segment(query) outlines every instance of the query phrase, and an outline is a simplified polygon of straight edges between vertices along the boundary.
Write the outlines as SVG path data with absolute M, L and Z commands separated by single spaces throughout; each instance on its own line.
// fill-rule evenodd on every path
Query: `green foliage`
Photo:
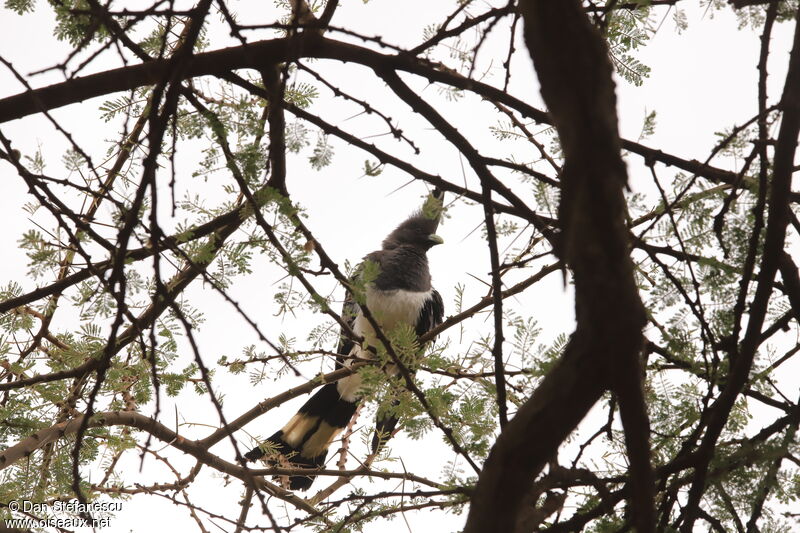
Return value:
M 29 230 L 23 234 L 18 243 L 19 247 L 25 251 L 29 259 L 29 275 L 36 279 L 57 266 L 60 258 L 58 247 L 45 239 L 42 233 L 36 230 Z
M 654 110 L 646 114 L 643 123 L 641 132 L 639 137 L 639 141 L 645 140 L 650 137 L 655 133 L 656 123 L 656 111 Z
M 14 11 L 18 14 L 23 14 L 34 10 L 35 4 L 35 0 L 6 0 L 4 3 L 5 8 Z
M 755 29 L 759 29 L 764 26 L 765 16 L 765 11 L 761 6 L 755 5 L 751 5 L 735 10 L 740 29 L 748 27 Z M 781 22 L 793 20 L 796 14 L 798 4 L 797 0 L 782 0 L 777 2 L 778 7 L 777 12 L 776 21 Z M 710 2 L 706 1 L 706 3 L 711 3 L 715 9 L 719 10 L 726 6 L 722 3 L 718 1 Z
M 650 8 L 642 9 L 623 9 L 615 10 L 607 15 L 606 37 L 609 47 L 612 61 L 619 75 L 628 82 L 640 86 L 649 75 L 651 68 L 639 61 L 632 53 L 647 43 L 655 31 L 650 22 Z
M 678 7 L 675 8 L 672 14 L 673 21 L 679 34 L 688 29 L 688 19 L 686 13 L 686 11 Z
M 319 95 L 317 88 L 313 85 L 303 82 L 299 82 L 287 87 L 285 97 L 287 101 L 296 105 L 301 108 L 308 108 Z
M 368 259 L 361 262 L 354 271 L 348 274 L 348 277 L 351 281 L 350 289 L 356 302 L 362 305 L 366 305 L 366 292 L 368 285 L 374 281 L 378 276 L 380 272 L 380 265 L 376 262 Z
M 310 144 L 308 137 L 308 128 L 302 123 L 298 121 L 294 121 L 287 124 L 286 131 L 286 141 L 287 150 L 292 153 L 299 153 L 304 148 Z
M 123 113 L 130 111 L 134 103 L 130 96 L 124 95 L 107 101 L 102 104 L 99 109 L 102 113 L 102 118 L 107 122 Z
M 47 0 L 55 13 L 57 23 L 53 34 L 60 40 L 66 41 L 73 45 L 77 45 L 86 40 L 101 40 L 107 38 L 109 34 L 108 30 L 93 16 L 86 14 L 73 14 L 73 11 L 90 11 L 89 3 L 84 0 Z
M 319 170 L 329 165 L 332 161 L 334 153 L 333 147 L 329 142 L 328 136 L 320 134 L 317 138 L 316 144 L 314 148 L 313 153 L 308 159 L 312 169 Z
M 72 149 L 67 151 L 62 157 L 61 161 L 66 170 L 70 172 L 76 172 L 80 171 L 82 167 L 86 166 L 86 162 L 84 157 L 81 153 L 76 150 Z
M 368 160 L 364 160 L 364 174 L 371 177 L 375 177 L 381 174 L 383 170 L 383 165 L 379 163 L 377 164 L 373 163 Z

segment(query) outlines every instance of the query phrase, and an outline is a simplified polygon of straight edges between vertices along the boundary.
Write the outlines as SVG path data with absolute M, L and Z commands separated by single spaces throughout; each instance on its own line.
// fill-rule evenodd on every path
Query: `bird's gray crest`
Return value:
M 434 189 L 426 200 L 421 210 L 414 213 L 387 236 L 382 243 L 383 250 L 390 250 L 402 245 L 410 245 L 419 247 L 426 250 L 430 247 L 443 242 L 435 235 L 440 221 L 443 208 L 444 193 L 438 189 Z
M 417 246 L 426 249 L 437 243 L 429 238 L 435 234 L 438 223 L 438 219 L 431 219 L 419 214 L 414 214 L 401 224 L 391 233 L 387 237 L 382 244 L 384 250 L 390 250 L 402 245 L 408 245 Z

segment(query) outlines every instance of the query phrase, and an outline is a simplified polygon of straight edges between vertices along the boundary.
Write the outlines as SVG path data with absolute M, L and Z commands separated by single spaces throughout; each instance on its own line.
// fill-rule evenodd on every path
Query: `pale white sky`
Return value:
M 656 134 L 646 143 L 686 158 L 704 160 L 715 140 L 714 133 L 749 119 L 756 112 L 755 86 L 759 34 L 738 28 L 734 15 L 727 10 L 710 16 L 694 6 L 686 10 L 690 28 L 678 36 L 666 9 L 654 10 L 653 25 L 661 27 L 653 41 L 635 56 L 653 69 L 641 88 L 618 82 L 618 103 L 622 136 L 637 140 L 646 111 L 658 111 Z M 308 210 L 308 225 L 337 263 L 355 262 L 379 245 L 384 236 L 418 206 L 426 187 L 416 182 L 397 190 L 411 178 L 389 167 L 378 177 L 361 177 L 364 160 L 370 157 L 335 140 L 335 163 L 319 172 L 311 169 L 305 160 L 309 152 L 288 158 L 288 187 L 294 200 Z M 367 68 L 317 60 L 312 66 L 390 115 L 423 151 L 413 162 L 454 182 L 478 183 L 454 148 L 441 142 L 439 135 L 386 91 Z M 433 249 L 430 256 L 434 281 L 452 315 L 455 284 L 465 284 L 465 305 L 484 295 L 486 289 L 471 276 L 486 278 L 490 263 L 480 231 L 482 208 L 458 203 L 440 230 L 446 245 Z M 369 4 L 343 2 L 333 22 L 400 45 L 420 41 L 424 26 L 443 20 L 450 2 L 372 0 Z M 252 275 L 239 278 L 228 292 L 273 340 L 282 331 L 297 338 L 299 348 L 312 327 L 323 320 L 318 315 L 302 314 L 296 318 L 276 318 L 272 295 L 283 276 L 262 257 L 255 259 Z M 64 45 L 50 37 L 51 18 L 43 5 L 37 14 L 21 17 L 0 9 L 0 24 L 6 36 L 0 43 L 0 54 L 25 73 L 53 64 L 64 57 Z M 246 345 L 260 343 L 234 310 L 209 288 L 197 283 L 185 293 L 195 306 L 203 309 L 206 321 L 196 334 L 206 363 L 212 364 L 223 354 L 235 359 Z M 21 232 L 33 227 L 20 207 L 31 199 L 10 165 L 0 165 L 0 208 L 4 221 L 0 239 L 5 259 L 0 265 L 0 284 L 16 279 L 27 291 L 46 281 L 26 277 L 26 257 L 16 244 Z M 534 317 L 542 328 L 541 341 L 545 343 L 572 329 L 572 297 L 555 274 L 511 303 L 520 312 Z M 488 105 L 471 98 L 448 103 L 433 85 L 422 92 L 487 154 L 500 157 L 510 156 L 507 144 L 494 140 L 486 129 L 497 122 Z M 128 503 L 105 532 L 187 529 L 197 527 L 187 513 L 161 498 L 144 496 Z M 99 163 L 119 124 L 102 122 L 95 111 L 103 98 L 53 111 L 54 116 Z M 42 117 L 30 117 L 0 126 L 23 154 L 30 155 L 41 145 L 50 172 L 57 174 L 67 143 Z M 386 464 L 390 470 L 409 469 L 437 478 L 443 465 L 454 458 L 437 431 L 432 431 L 421 441 L 411 441 L 401 434 L 391 444 L 403 464 Z M 251 387 L 245 375 L 233 377 L 218 368 L 215 380 L 228 418 L 235 418 L 254 404 L 302 381 L 288 378 Z M 192 489 L 194 503 L 235 518 L 240 486 L 209 474 L 206 469 Z M 458 531 L 465 517 L 425 512 L 367 526 L 365 531 Z M 376 133 L 386 129 L 365 116 L 344 121 L 358 111 L 351 105 L 332 100 L 330 92 L 323 88 L 311 110 L 353 132 Z M 161 420 L 171 425 L 177 407 L 181 422 L 217 425 L 217 416 L 209 401 L 185 390 L 176 403 L 164 397 Z M 178 175 L 178 187 L 199 190 L 213 206 L 221 183 L 229 181 L 223 172 L 201 183 L 188 177 L 198 156 L 196 146 L 184 145 L 181 151 L 183 175 Z M 524 46 L 520 42 L 512 79 L 513 93 L 538 107 L 543 107 Z M 770 82 L 773 98 L 781 93 L 792 28 L 784 24 L 775 26 Z M 246 431 L 266 437 L 304 401 L 298 398 L 248 425 Z M 134 459 L 123 466 L 128 482 L 171 481 L 164 469 L 148 460 L 142 473 Z M 487 332 L 492 322 L 483 315 L 470 320 L 462 342 L 457 328 L 447 332 L 453 350 L 464 349 L 480 330 Z M 630 178 L 632 190 L 648 192 L 650 179 L 637 157 L 629 157 Z M 239 2 L 233 5 L 248 23 L 269 20 L 262 2 Z M 505 59 L 504 31 L 489 40 L 481 57 L 498 65 Z M 15 94 L 21 87 L 6 70 L 0 71 L 0 97 Z M 385 137 L 373 140 L 398 155 L 410 155 L 410 151 Z M 237 44 L 224 34 L 211 32 L 212 49 Z M 209 428 L 181 426 L 181 433 L 191 438 L 207 435 Z M 519 161 L 535 158 L 527 144 L 514 145 Z M 329 278 L 316 278 L 312 281 L 324 295 L 334 288 Z M 115 54 L 106 54 L 91 71 L 118 64 Z M 36 88 L 59 80 L 58 74 L 32 78 Z M 212 450 L 224 458 L 233 459 L 227 440 Z M 175 465 L 187 472 L 193 462 L 171 453 Z M 62 314 L 54 327 L 68 329 L 73 318 Z M 311 378 L 320 367 L 304 367 L 304 379 Z M 53 224 L 43 212 L 34 218 L 49 227 Z M 424 87 L 425 81 L 403 76 L 414 87 Z M 251 444 L 242 432 L 238 438 L 245 448 Z M 502 80 L 495 76 L 484 81 L 501 86 Z M 363 454 L 366 447 L 357 440 L 356 453 Z M 372 421 L 362 416 L 360 423 L 369 427 Z M 247 523 L 265 525 L 263 517 Z M 261 516 L 256 506 L 250 517 Z M 326 485 L 318 479 L 315 490 Z M 162 220 L 169 226 L 167 210 Z

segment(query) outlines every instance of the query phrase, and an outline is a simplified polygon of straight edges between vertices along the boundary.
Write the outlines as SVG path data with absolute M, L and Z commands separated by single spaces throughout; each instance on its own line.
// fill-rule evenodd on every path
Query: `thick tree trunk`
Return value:
M 525 23 L 525 38 L 540 80 L 542 93 L 559 134 L 565 157 L 559 212 L 560 233 L 559 253 L 574 275 L 577 326 L 562 358 L 502 432 L 486 461 L 473 497 L 465 533 L 516 531 L 524 508 L 523 498 L 537 475 L 605 390 L 613 390 L 619 394 L 631 465 L 632 522 L 639 532 L 653 531 L 652 482 L 647 441 L 649 431 L 643 399 L 639 358 L 645 314 L 635 283 L 627 235 L 623 189 L 627 181 L 626 168 L 621 158 L 611 66 L 603 39 L 588 20 L 578 0 L 522 0 L 519 8 Z

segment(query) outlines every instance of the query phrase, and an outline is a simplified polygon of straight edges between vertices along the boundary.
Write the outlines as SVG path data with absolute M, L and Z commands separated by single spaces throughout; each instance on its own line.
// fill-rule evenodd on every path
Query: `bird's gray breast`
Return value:
M 431 278 L 427 258 L 424 252 L 410 247 L 402 247 L 392 250 L 384 250 L 371 254 L 367 258 L 377 262 L 380 268 L 379 273 L 373 284 L 375 288 L 385 291 L 401 290 L 416 293 L 430 293 L 431 287 Z

